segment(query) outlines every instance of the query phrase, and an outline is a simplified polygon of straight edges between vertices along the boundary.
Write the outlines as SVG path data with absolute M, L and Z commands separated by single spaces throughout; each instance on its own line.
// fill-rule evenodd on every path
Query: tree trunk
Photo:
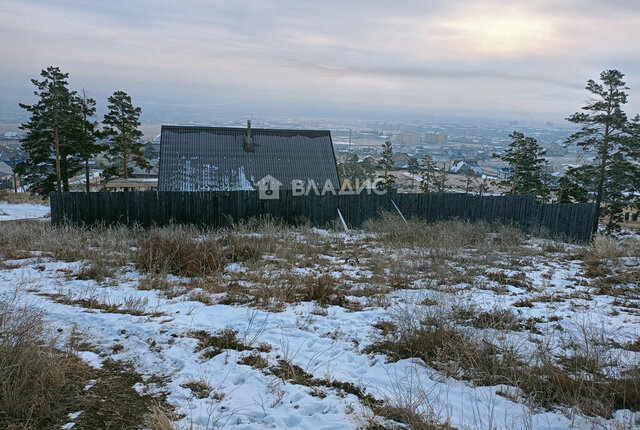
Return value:
M 565 189 L 564 191 L 565 186 L 564 182 L 565 181 L 561 182 L 560 188 L 558 192 L 558 199 L 557 203 L 559 204 L 562 203 L 564 196 Z
M 83 109 L 83 135 L 85 142 L 84 142 L 87 148 L 91 145 L 87 131 L 87 111 L 88 107 L 87 104 L 86 92 L 84 87 L 82 91 Z M 85 169 L 86 193 L 90 193 L 90 183 L 89 160 L 89 154 L 85 159 Z
M 89 164 L 89 160 L 88 156 L 85 160 L 85 171 L 86 189 L 86 193 L 89 193 L 90 191 L 90 177 Z
M 599 171 L 598 185 L 595 204 L 596 204 L 594 222 L 592 228 L 592 238 L 595 238 L 597 232 L 601 210 L 600 206 L 602 202 L 604 184 L 606 171 L 607 159 L 609 150 L 608 146 L 609 140 L 609 136 L 611 132 L 609 124 L 606 124 L 603 139 L 603 145 L 601 153 L 601 158 L 602 158 Z M 611 103 L 610 101 L 607 110 L 609 115 L 611 112 Z
M 521 145 L 519 142 L 518 147 L 516 154 L 516 158 L 514 168 L 512 183 L 511 195 L 515 195 L 516 194 L 516 190 L 517 182 L 519 171 L 519 161 L 521 153 Z
M 123 151 L 124 171 L 124 178 L 128 180 L 128 162 L 127 143 L 125 134 L 123 129 L 122 135 L 123 141 Z
M 66 176 L 62 179 L 62 188 L 64 192 L 68 192 L 70 191 L 69 182 L 69 178 L 70 177 Z M 68 170 L 67 161 L 66 157 L 62 158 L 62 156 L 60 162 L 61 166 L 61 170 L 63 167 L 67 172 Z
M 58 122 L 58 118 L 57 95 L 56 86 L 57 82 L 54 78 L 53 83 L 53 88 L 52 88 L 54 103 L 53 102 L 54 125 L 54 143 L 56 162 L 57 187 L 57 191 L 60 193 L 62 190 L 62 179 L 60 161 L 59 139 Z
M 605 153 L 603 150 L 602 161 L 600 167 L 597 192 L 596 195 L 595 206 L 596 204 L 594 222 L 592 228 L 592 237 L 595 237 L 598 228 L 601 209 L 600 207 L 601 205 L 603 194 L 603 189 L 605 177 L 606 167 L 606 162 Z M 605 132 L 605 147 L 606 149 L 607 135 Z

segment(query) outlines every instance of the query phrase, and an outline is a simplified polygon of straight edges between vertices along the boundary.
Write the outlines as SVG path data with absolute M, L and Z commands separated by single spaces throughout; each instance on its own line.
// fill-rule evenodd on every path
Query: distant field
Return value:
M 160 133 L 161 125 L 163 124 L 143 124 L 140 128 L 143 133 L 143 139 L 149 140 L 153 140 L 156 135 Z M 0 123 L 0 137 L 7 132 L 15 132 L 20 131 L 18 123 Z

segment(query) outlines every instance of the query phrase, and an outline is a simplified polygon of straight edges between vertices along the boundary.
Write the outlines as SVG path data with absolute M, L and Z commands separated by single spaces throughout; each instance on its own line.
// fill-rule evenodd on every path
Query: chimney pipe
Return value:
M 247 134 L 244 138 L 244 150 L 247 152 L 253 152 L 254 148 L 251 136 L 251 122 L 249 119 L 247 122 Z

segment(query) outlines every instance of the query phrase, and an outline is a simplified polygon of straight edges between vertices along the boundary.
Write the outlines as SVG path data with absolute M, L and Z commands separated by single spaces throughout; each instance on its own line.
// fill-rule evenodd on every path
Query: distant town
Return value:
M 323 119 L 270 119 L 252 118 L 255 128 L 312 129 L 330 130 L 337 162 L 343 163 L 349 154 L 356 154 L 360 162 L 370 163 L 374 168 L 381 155 L 383 144 L 387 141 L 392 142 L 394 167 L 398 187 L 409 190 L 418 188 L 418 183 L 408 171 L 411 157 L 420 160 L 429 155 L 438 170 L 443 169 L 448 172 L 447 187 L 449 191 L 473 191 L 474 184 L 484 179 L 489 192 L 499 192 L 495 184 L 507 176 L 506 163 L 496 156 L 504 151 L 511 140 L 508 135 L 517 129 L 534 138 L 545 149 L 548 162 L 548 173 L 551 178 L 560 176 L 565 168 L 585 158 L 582 149 L 574 145 L 565 147 L 564 142 L 574 129 L 568 124 L 556 124 L 549 122 L 536 124 L 522 123 L 518 121 L 487 121 L 481 125 L 477 119 L 468 123 L 447 121 L 413 120 L 402 122 L 371 120 Z M 24 159 L 25 155 L 20 149 L 20 140 L 25 134 L 16 123 L 0 124 L 0 162 L 10 167 Z M 156 178 L 160 143 L 160 124 L 142 124 L 145 155 L 151 162 L 152 170 L 134 168 L 134 176 L 141 178 Z M 246 118 L 239 118 L 234 120 L 203 122 L 179 122 L 178 125 L 198 125 L 232 127 L 246 127 Z M 92 176 L 96 187 L 100 186 L 99 172 L 104 166 L 105 159 L 98 155 L 91 163 L 95 172 Z M 9 174 L 0 170 L 1 188 L 10 188 L 12 184 Z M 78 189 L 82 188 L 83 175 L 79 174 L 76 183 Z

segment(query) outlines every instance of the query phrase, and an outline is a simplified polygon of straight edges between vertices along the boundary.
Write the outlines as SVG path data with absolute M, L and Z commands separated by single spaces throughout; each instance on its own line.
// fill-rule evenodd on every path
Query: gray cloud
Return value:
M 216 102 L 233 103 L 238 100 L 272 101 L 282 104 L 319 103 L 411 111 L 469 110 L 505 112 L 518 111 L 554 114 L 576 110 L 585 98 L 584 83 L 605 68 L 620 68 L 627 74 L 632 93 L 630 109 L 640 110 L 632 91 L 640 73 L 638 46 L 640 7 L 635 1 L 568 0 L 564 2 L 542 1 L 456 1 L 290 1 L 285 0 L 232 2 L 195 0 L 181 2 L 152 0 L 95 2 L 77 0 L 45 1 L 4 0 L 0 7 L 0 54 L 6 59 L 0 67 L 3 85 L 15 92 L 31 93 L 29 78 L 37 75 L 39 69 L 55 63 L 71 74 L 71 82 L 105 94 L 120 87 L 145 100 L 158 99 L 199 104 L 215 98 Z

